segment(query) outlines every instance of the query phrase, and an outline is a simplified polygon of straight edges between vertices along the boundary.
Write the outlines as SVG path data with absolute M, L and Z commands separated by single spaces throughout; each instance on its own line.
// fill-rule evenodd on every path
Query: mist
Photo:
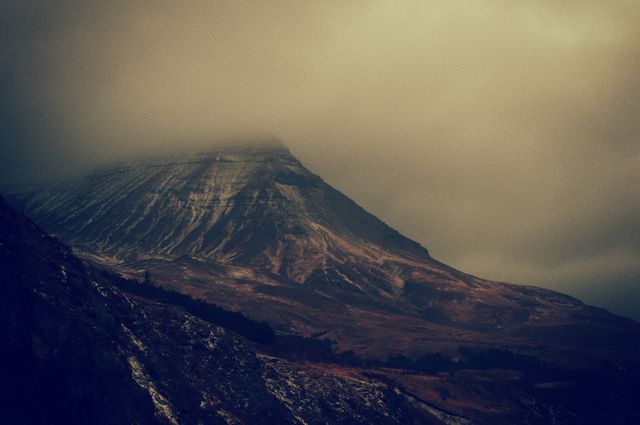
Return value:
M 625 315 L 640 318 L 640 16 L 636 1 L 409 1 L 300 2 L 296 1 L 194 1 L 187 3 L 134 1 L 59 1 L 26 0 L 0 3 L 0 187 L 39 183 L 76 174 L 128 157 L 206 146 L 220 141 L 275 137 L 283 141 L 306 166 L 398 230 L 426 246 L 433 256 L 459 269 L 485 278 L 548 287 Z

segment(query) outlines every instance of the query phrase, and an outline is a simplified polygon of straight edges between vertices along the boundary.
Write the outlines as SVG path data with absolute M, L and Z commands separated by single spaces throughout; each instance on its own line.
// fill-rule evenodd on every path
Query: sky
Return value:
M 558 0 L 278 1 L 190 1 L 0 0 L 0 188 L 53 180 L 134 155 L 206 145 L 209 141 L 273 136 L 281 139 L 306 166 L 395 228 L 426 246 L 433 256 L 457 268 L 484 278 L 547 287 L 574 295 L 587 302 L 640 320 L 640 4 L 635 0 Z

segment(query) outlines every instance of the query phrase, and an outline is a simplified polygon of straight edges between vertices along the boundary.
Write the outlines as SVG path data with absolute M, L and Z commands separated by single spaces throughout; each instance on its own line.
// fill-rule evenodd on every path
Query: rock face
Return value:
M 0 196 L 0 262 L 3 266 L 0 288 L 0 339 L 2 384 L 0 388 L 0 424 L 30 424 L 318 424 L 322 423 L 365 424 L 442 423 L 432 412 L 414 405 L 379 381 L 332 376 L 274 359 L 256 356 L 239 337 L 194 317 L 175 307 L 151 302 L 125 294 L 73 256 L 68 248 L 39 230 L 33 223 L 7 205 Z
M 487 281 L 459 272 L 431 258 L 426 248 L 398 233 L 311 173 L 280 144 L 264 146 L 230 146 L 203 153 L 151 159 L 108 168 L 82 178 L 42 190 L 12 196 L 13 201 L 46 230 L 68 242 L 79 254 L 133 275 L 149 271 L 156 282 L 267 321 L 280 330 L 334 339 L 341 350 L 352 350 L 365 357 L 384 357 L 392 353 L 418 356 L 427 352 L 453 352 L 461 346 L 505 347 L 558 362 L 574 351 L 584 352 L 583 361 L 590 362 L 616 351 L 621 357 L 638 356 L 639 323 L 588 306 L 568 296 L 543 289 Z

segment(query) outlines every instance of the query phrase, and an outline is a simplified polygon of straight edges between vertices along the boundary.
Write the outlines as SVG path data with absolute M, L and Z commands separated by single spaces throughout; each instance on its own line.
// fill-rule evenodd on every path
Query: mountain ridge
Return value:
M 634 351 L 634 346 L 621 337 L 625 332 L 638 333 L 638 323 L 586 305 L 566 295 L 544 289 L 489 281 L 465 274 L 433 259 L 425 248 L 397 232 L 305 168 L 284 146 L 253 147 L 230 146 L 207 152 L 132 162 L 128 165 L 113 167 L 45 190 L 13 195 L 14 202 L 48 231 L 72 245 L 79 254 L 135 277 L 149 272 L 158 284 L 240 311 L 256 319 L 267 321 L 279 330 L 308 335 L 320 334 L 337 341 L 340 349 L 353 350 L 362 355 L 379 357 L 400 352 L 416 356 L 432 351 L 454 353 L 460 346 L 475 345 L 505 346 L 553 359 L 579 347 L 591 362 L 610 348 Z M 538 348 L 538 340 L 546 341 L 543 349 Z

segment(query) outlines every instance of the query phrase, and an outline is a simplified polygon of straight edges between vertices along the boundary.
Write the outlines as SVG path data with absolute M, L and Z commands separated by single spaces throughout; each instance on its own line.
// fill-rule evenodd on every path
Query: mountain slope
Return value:
M 554 361 L 565 361 L 576 349 L 582 353 L 580 362 L 597 362 L 604 358 L 637 358 L 639 348 L 633 341 L 640 336 L 639 324 L 584 304 L 568 296 L 544 289 L 491 282 L 461 273 L 431 258 L 425 248 L 399 234 L 304 168 L 283 145 L 224 146 L 209 152 L 152 159 L 104 169 L 89 176 L 39 191 L 15 195 L 12 200 L 45 229 L 71 244 L 80 254 L 126 273 L 142 276 L 147 270 L 156 282 L 268 321 L 279 329 L 337 340 L 339 348 L 375 358 L 397 353 L 416 356 L 429 352 L 454 353 L 463 346 L 504 347 Z
M 140 258 L 140 253 L 176 258 L 183 255 L 219 261 L 233 260 L 240 264 L 262 265 L 274 272 L 286 273 L 296 269 L 295 263 L 302 260 L 302 252 L 324 259 L 328 250 L 325 244 L 333 244 L 333 251 L 341 249 L 337 237 L 360 246 L 370 245 L 401 253 L 428 259 L 428 252 L 418 244 L 404 237 L 360 208 L 347 197 L 336 191 L 306 169 L 283 147 L 228 148 L 215 152 L 131 163 L 117 168 L 107 169 L 75 184 L 64 186 L 52 197 L 32 199 L 27 209 L 44 224 L 73 239 L 90 244 L 105 254 L 125 258 Z M 292 263 L 289 268 L 281 263 L 286 259 Z
M 442 424 L 430 411 L 416 407 L 381 382 L 340 377 L 306 369 L 283 361 L 258 357 L 237 337 L 190 315 L 178 308 L 127 295 L 72 255 L 69 249 L 41 231 L 30 221 L 11 208 L 0 198 L 0 262 L 2 266 L 0 288 L 0 372 L 3 378 L 0 388 L 0 423 L 9 425 L 36 424 L 248 424 L 375 423 L 394 424 L 407 423 Z

